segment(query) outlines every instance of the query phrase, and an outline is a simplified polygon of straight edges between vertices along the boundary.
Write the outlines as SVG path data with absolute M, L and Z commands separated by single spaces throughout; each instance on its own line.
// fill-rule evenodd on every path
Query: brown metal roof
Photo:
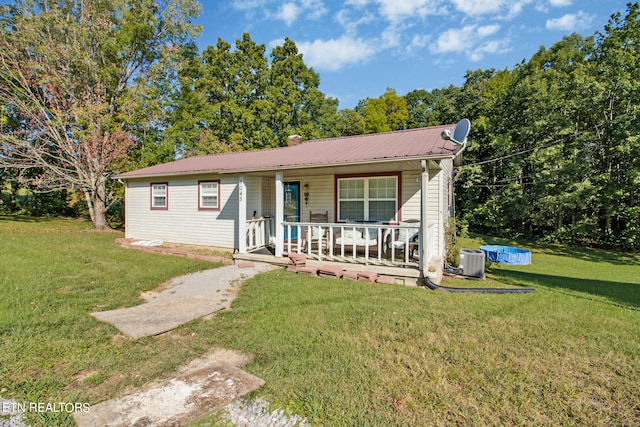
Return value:
M 445 129 L 452 129 L 453 125 L 439 126 L 384 133 L 305 141 L 295 146 L 252 151 L 238 152 L 192 157 L 125 173 L 114 177 L 123 179 L 201 173 L 238 173 L 242 172 L 322 167 L 327 166 L 407 159 L 434 158 L 444 158 L 451 157 L 455 150 L 455 145 L 441 138 L 441 132 Z

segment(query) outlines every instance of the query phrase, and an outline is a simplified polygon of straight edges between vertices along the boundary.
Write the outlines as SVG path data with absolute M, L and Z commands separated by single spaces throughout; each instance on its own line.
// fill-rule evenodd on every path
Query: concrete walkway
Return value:
M 86 412 L 75 412 L 73 417 L 79 427 L 174 426 L 196 419 L 207 413 L 218 409 L 241 396 L 260 387 L 264 381 L 240 369 L 252 358 L 248 355 L 226 349 L 217 349 L 203 358 L 193 361 L 166 379 L 152 382 L 130 394 L 94 405 Z M 98 319 L 113 324 L 123 333 L 134 338 L 160 334 L 176 328 L 180 325 L 223 309 L 229 308 L 239 289 L 236 282 L 276 268 L 270 264 L 246 262 L 177 277 L 166 283 L 159 292 L 150 292 L 142 296 L 148 301 L 137 306 L 91 314 Z
M 157 293 L 152 292 L 145 295 L 146 303 L 132 307 L 100 312 L 91 313 L 96 319 L 113 324 L 123 333 L 136 339 L 146 336 L 157 335 L 174 329 L 185 323 L 229 307 L 238 290 L 233 288 L 233 283 L 276 268 L 272 265 L 261 263 L 246 263 L 202 271 L 183 276 L 176 277 L 170 281 L 165 289 Z
M 242 353 L 228 350 L 219 349 L 183 367 L 169 379 L 155 381 L 144 386 L 133 393 L 91 406 L 89 411 L 73 413 L 73 417 L 79 427 L 177 426 L 192 421 L 227 404 L 237 398 L 263 385 L 264 381 L 240 369 L 245 364 L 249 361 L 250 357 Z

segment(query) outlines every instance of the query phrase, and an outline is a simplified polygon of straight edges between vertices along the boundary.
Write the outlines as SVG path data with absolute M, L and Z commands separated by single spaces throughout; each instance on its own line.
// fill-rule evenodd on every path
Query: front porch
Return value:
M 416 286 L 421 275 L 420 249 L 422 238 L 419 222 L 403 223 L 397 225 L 387 224 L 295 222 L 285 221 L 282 226 L 286 237 L 282 245 L 284 254 L 305 254 L 310 266 L 331 265 L 354 271 L 369 271 L 385 276 L 393 278 L 395 283 Z M 275 222 L 273 218 L 261 218 L 247 221 L 247 251 L 243 253 L 235 253 L 234 259 L 239 260 L 265 262 L 285 266 L 288 262 L 288 258 L 276 255 L 276 243 Z M 437 223 L 430 223 L 427 230 L 427 251 L 433 255 Z
M 443 252 L 443 224 L 446 216 L 448 191 L 448 168 L 442 168 L 440 162 L 424 161 L 399 161 L 389 164 L 334 167 L 329 170 L 302 170 L 249 173 L 238 177 L 237 259 L 252 259 L 268 257 L 277 263 L 286 264 L 286 254 L 304 254 L 310 262 L 350 264 L 358 264 L 367 267 L 384 267 L 413 271 L 409 276 L 418 277 L 425 269 L 430 258 Z
M 311 260 L 395 267 L 420 268 L 420 248 L 422 244 L 422 234 L 419 223 L 381 224 L 296 222 L 286 221 L 282 223 L 285 238 L 282 244 L 284 253 L 304 254 Z M 247 221 L 246 227 L 247 233 L 246 252 L 251 253 L 270 246 L 274 255 L 276 255 L 276 242 L 275 224 L 273 218 L 260 218 Z M 436 229 L 437 224 L 431 222 L 427 229 L 427 252 L 434 253 Z

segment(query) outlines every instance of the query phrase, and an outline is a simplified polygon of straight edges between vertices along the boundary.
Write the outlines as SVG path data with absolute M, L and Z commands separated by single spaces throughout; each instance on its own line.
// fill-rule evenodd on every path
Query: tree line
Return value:
M 392 87 L 378 97 L 362 99 L 353 109 L 338 109 L 338 101 L 320 92 L 320 75 L 305 63 L 293 40 L 288 39 L 268 52 L 247 33 L 233 45 L 222 39 L 200 51 L 195 42 L 200 29 L 192 24 L 200 9 L 195 0 L 120 0 L 82 1 L 20 0 L 1 6 L 2 33 L 0 40 L 0 184 L 3 188 L 1 210 L 7 212 L 25 208 L 19 192 L 28 190 L 37 209 L 59 213 L 86 208 L 97 228 L 107 227 L 107 213 L 122 200 L 122 186 L 110 179 L 111 174 L 194 155 L 285 146 L 287 135 L 298 134 L 311 139 L 390 131 L 451 123 L 467 116 L 473 124 L 463 162 L 453 178 L 456 196 L 456 218 L 473 230 L 536 237 L 561 242 L 636 250 L 640 249 L 640 151 L 638 111 L 640 88 L 638 3 L 628 3 L 626 13 L 615 12 L 603 30 L 587 38 L 573 33 L 510 69 L 468 70 L 463 85 L 430 90 L 418 89 L 400 96 Z

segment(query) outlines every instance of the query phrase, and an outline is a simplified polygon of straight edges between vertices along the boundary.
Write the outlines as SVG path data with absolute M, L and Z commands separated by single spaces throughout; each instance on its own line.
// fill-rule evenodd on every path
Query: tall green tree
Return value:
M 284 145 L 289 135 L 300 133 L 305 139 L 338 136 L 337 100 L 326 97 L 319 89 L 320 80 L 318 74 L 304 64 L 303 57 L 292 40 L 286 39 L 282 46 L 276 46 L 267 59 L 265 45 L 255 43 L 246 32 L 242 38 L 235 41 L 235 49 L 226 41 L 219 39 L 216 46 L 209 46 L 183 70 L 180 76 L 181 90 L 175 99 L 174 121 L 167 134 L 179 147 L 184 147 L 185 155 L 254 149 Z
M 376 133 L 400 130 L 406 128 L 409 116 L 407 102 L 404 97 L 398 96 L 395 90 L 388 87 L 384 94 L 377 98 L 368 98 L 360 102 L 356 110 L 361 113 L 365 120 L 365 129 L 366 133 Z
M 277 106 L 271 127 L 277 140 L 282 144 L 290 134 L 299 134 L 307 138 L 314 138 L 330 136 L 335 132 L 335 125 L 337 118 L 337 100 L 325 99 L 325 95 L 319 90 L 320 77 L 314 70 L 304 64 L 303 57 L 292 40 L 286 38 L 282 46 L 276 46 L 271 53 L 271 67 L 269 79 L 268 94 L 269 99 Z M 324 126 L 318 126 L 319 117 L 323 117 Z M 328 126 L 327 119 L 333 121 L 332 125 Z
M 635 2 L 627 4 L 627 12 L 625 16 L 618 12 L 613 15 L 603 31 L 596 35 L 596 51 L 593 58 L 594 72 L 597 81 L 595 102 L 589 104 L 594 110 L 592 114 L 604 125 L 600 127 L 586 148 L 593 170 L 592 180 L 597 187 L 597 201 L 594 211 L 601 231 L 605 238 L 611 245 L 640 247 L 640 121 L 637 116 L 640 105 L 640 73 L 640 4 Z
M 15 129 L 0 134 L 0 167 L 15 170 L 19 180 L 40 190 L 75 189 L 83 192 L 95 229 L 107 229 L 106 212 L 115 197 L 109 181 L 113 171 L 122 168 L 130 151 L 136 143 L 128 117 L 131 112 L 156 107 L 149 102 L 160 81 L 171 77 L 168 72 L 177 62 L 181 46 L 191 43 L 197 30 L 189 21 L 197 15 L 198 5 L 191 0 L 170 0 L 159 2 L 148 0 L 102 0 L 88 1 L 66 0 L 19 0 L 2 7 L 0 45 L 0 102 L 20 123 Z

